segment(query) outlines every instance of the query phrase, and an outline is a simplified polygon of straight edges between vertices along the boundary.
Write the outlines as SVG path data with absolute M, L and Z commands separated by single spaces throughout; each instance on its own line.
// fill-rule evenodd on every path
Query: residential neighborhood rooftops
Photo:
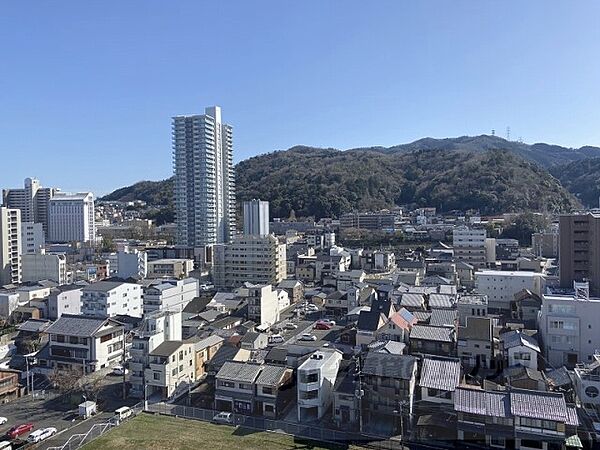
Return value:
M 176 351 L 183 345 L 183 341 L 163 341 L 160 345 L 150 352 L 150 355 L 155 356 L 167 357 L 171 355 Z
M 283 366 L 264 364 L 256 381 L 257 384 L 270 386 L 278 384 L 286 373 L 291 371 L 291 370 Z
M 454 307 L 456 299 L 455 296 L 447 294 L 430 294 L 429 299 L 429 306 L 431 309 L 436 308 L 450 308 Z
M 504 349 L 508 349 L 520 346 L 524 346 L 529 348 L 539 353 L 540 349 L 539 345 L 536 339 L 518 330 L 514 330 L 500 335 L 503 342 Z
M 444 327 L 454 327 L 457 320 L 458 314 L 456 310 L 446 309 L 434 309 L 432 311 L 429 323 L 431 326 Z

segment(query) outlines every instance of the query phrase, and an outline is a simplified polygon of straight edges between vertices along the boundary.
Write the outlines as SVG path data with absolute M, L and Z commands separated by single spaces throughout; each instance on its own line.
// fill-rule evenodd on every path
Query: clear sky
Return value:
M 405 143 L 425 136 L 444 137 L 489 133 L 494 128 L 502 136 L 510 125 L 512 138 L 522 137 L 527 142 L 549 142 L 567 146 L 600 145 L 600 1 L 450 1 L 341 1 L 170 0 L 26 1 L 0 2 L 0 187 L 19 187 L 26 176 L 37 176 L 45 186 L 57 186 L 67 190 L 92 190 L 100 194 L 142 179 L 161 179 L 171 175 L 170 116 L 203 112 L 205 105 L 220 104 L 224 120 L 234 126 L 234 160 L 299 144 L 344 148 Z

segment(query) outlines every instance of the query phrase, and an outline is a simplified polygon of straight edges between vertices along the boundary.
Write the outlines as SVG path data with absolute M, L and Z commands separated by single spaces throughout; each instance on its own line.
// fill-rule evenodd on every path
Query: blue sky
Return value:
M 569 146 L 600 145 L 600 3 L 596 1 L 341 1 L 177 1 L 48 1 L 0 2 L 0 187 L 20 186 L 25 176 L 38 176 L 44 185 L 103 193 L 141 179 L 161 179 L 171 175 L 170 116 L 203 112 L 205 105 L 222 105 L 224 120 L 234 126 L 235 160 L 299 144 L 343 148 L 404 143 L 426 136 L 443 137 L 489 133 L 492 128 L 502 135 L 508 125 L 514 138 L 522 136 L 525 142 L 548 142 Z

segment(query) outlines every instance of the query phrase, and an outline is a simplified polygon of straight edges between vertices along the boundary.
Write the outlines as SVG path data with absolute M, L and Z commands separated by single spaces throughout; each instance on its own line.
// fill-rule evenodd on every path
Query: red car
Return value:
M 333 327 L 331 325 L 326 322 L 319 321 L 315 324 L 314 329 L 319 330 L 329 330 Z
M 34 426 L 32 423 L 25 423 L 27 424 L 23 424 L 17 425 L 11 428 L 7 433 L 7 435 L 10 439 L 14 439 L 21 435 L 25 434 L 33 430 Z

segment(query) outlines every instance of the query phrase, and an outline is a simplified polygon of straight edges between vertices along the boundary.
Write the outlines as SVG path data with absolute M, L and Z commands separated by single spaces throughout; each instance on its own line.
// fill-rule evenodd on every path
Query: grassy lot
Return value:
M 146 414 L 142 414 L 83 447 L 84 450 L 139 450 L 143 449 L 156 450 L 241 449 L 248 450 L 255 449 L 266 450 L 309 449 L 343 449 L 347 447 L 332 447 L 327 444 L 310 442 L 279 433 L 257 432 L 246 429 L 237 429 L 229 426 L 217 425 L 199 421 L 171 417 Z

